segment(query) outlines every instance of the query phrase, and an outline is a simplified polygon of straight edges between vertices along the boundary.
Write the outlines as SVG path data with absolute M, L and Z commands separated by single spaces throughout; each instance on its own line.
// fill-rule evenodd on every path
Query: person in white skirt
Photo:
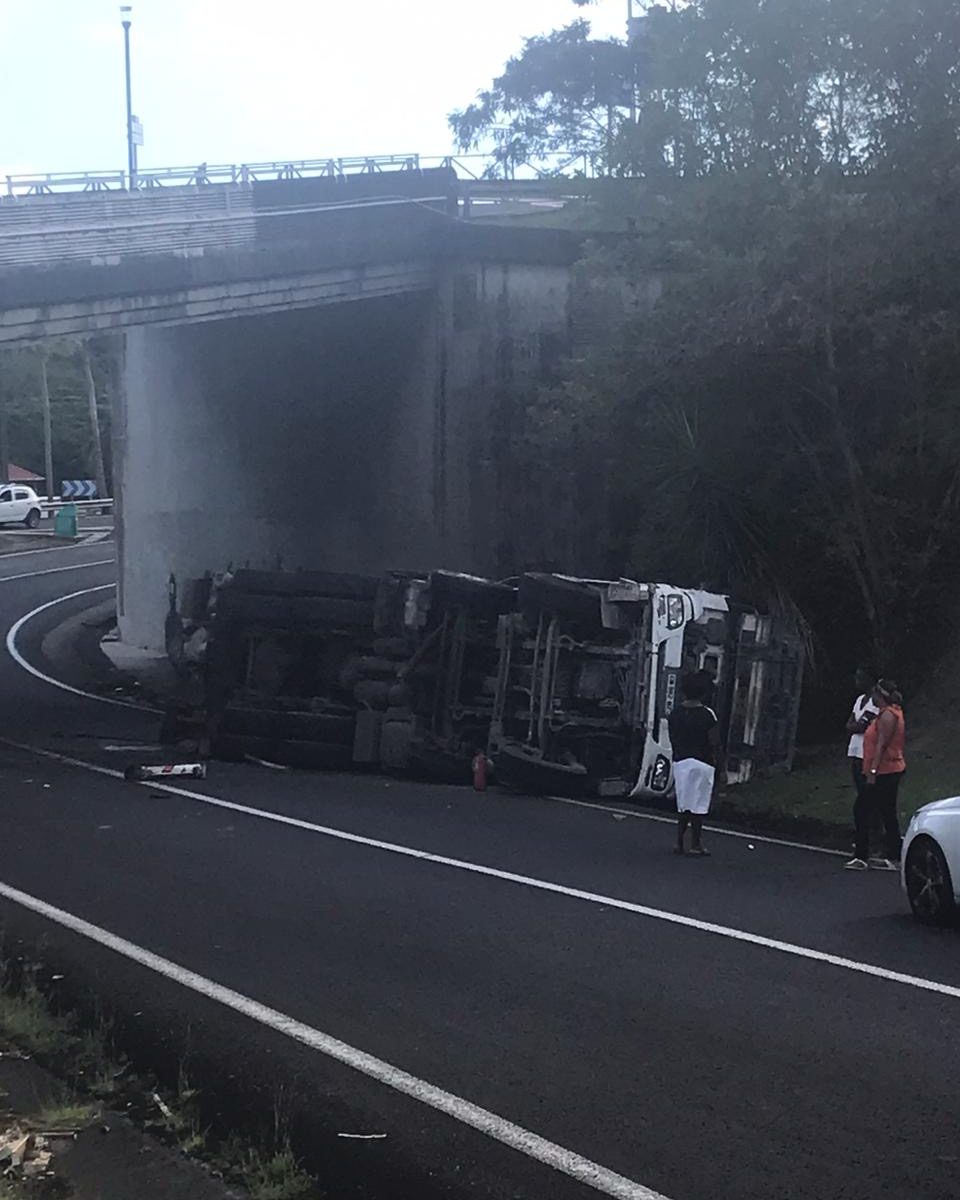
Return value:
M 681 682 L 682 702 L 668 718 L 669 733 L 673 754 L 673 769 L 678 815 L 677 854 L 686 854 L 685 837 L 688 827 L 692 830 L 690 854 L 704 857 L 710 853 L 702 845 L 702 822 L 711 804 L 720 749 L 719 724 L 715 712 L 705 704 L 713 690 L 712 680 L 706 672 L 698 671 L 684 676 Z

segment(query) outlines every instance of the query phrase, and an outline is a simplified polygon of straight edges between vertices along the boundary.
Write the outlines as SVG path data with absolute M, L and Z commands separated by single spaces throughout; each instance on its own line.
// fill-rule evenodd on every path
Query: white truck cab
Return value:
M 743 782 L 759 769 L 788 769 L 792 759 L 802 677 L 802 642 L 790 625 L 712 592 L 630 580 L 605 581 L 532 574 L 520 578 L 517 611 L 500 617 L 498 682 L 489 746 L 499 780 L 531 790 L 603 796 L 666 797 L 672 789 L 672 759 L 667 720 L 679 699 L 680 677 L 689 670 L 706 670 L 715 680 L 714 701 L 726 750 L 726 781 Z

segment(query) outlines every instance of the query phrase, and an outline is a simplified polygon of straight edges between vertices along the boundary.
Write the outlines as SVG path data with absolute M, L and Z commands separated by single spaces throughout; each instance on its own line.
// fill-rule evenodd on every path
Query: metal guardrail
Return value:
M 419 170 L 440 167 L 451 169 L 465 179 L 477 181 L 497 178 L 505 182 L 571 177 L 593 177 L 596 173 L 588 155 L 556 153 L 534 161 L 503 161 L 492 154 L 473 154 L 434 156 L 403 154 L 293 160 L 240 164 L 200 164 L 192 166 L 146 169 L 138 171 L 132 189 L 126 172 L 116 170 L 5 176 L 6 200 L 14 200 L 72 192 L 128 191 L 149 193 L 165 187 L 200 187 L 213 184 L 246 186 L 259 181 L 322 177 L 342 178 L 350 175 Z
M 93 513 L 95 509 L 101 515 L 113 515 L 114 500 L 110 498 L 87 500 L 67 500 L 56 498 L 52 500 L 41 500 L 40 505 L 44 519 L 55 515 L 60 509 L 68 505 L 72 505 L 81 513 Z

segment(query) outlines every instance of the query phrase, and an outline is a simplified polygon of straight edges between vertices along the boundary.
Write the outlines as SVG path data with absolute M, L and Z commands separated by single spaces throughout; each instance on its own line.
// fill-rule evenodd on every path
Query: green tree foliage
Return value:
M 517 496 L 543 516 L 545 553 L 585 570 L 654 575 L 764 596 L 803 615 L 827 664 L 846 667 L 858 657 L 912 678 L 957 615 L 952 586 L 960 569 L 960 75 L 960 0 L 696 0 L 673 8 L 653 7 L 630 51 L 638 119 L 619 109 L 612 169 L 639 180 L 616 200 L 635 233 L 616 248 L 596 249 L 584 267 L 591 288 L 619 280 L 627 296 L 660 290 L 656 303 L 632 305 L 570 363 L 564 380 L 532 400 L 514 442 Z M 491 92 L 490 120 L 511 120 L 513 63 Z M 484 127 L 453 115 L 454 127 L 479 140 Z M 560 77 L 543 88 L 559 106 L 564 84 Z
M 508 62 L 505 73 L 471 105 L 449 118 L 461 148 L 491 147 L 497 170 L 510 176 L 518 165 L 542 159 L 546 155 L 559 151 L 602 171 L 609 164 L 618 132 L 617 105 L 627 102 L 630 55 L 620 42 L 590 38 L 590 25 L 582 19 L 561 30 L 527 40 L 522 54 Z
M 61 480 L 67 478 L 95 478 L 93 443 L 88 409 L 87 386 L 81 345 L 65 339 L 47 344 L 47 360 L 52 416 L 54 488 L 58 492 Z M 4 406 L 10 461 L 42 475 L 44 471 L 43 425 L 41 408 L 38 348 L 29 346 L 2 351 L 0 355 L 0 402 Z M 94 339 L 90 344 L 91 363 L 98 395 L 98 410 L 108 482 L 110 478 L 110 431 L 111 405 L 116 386 L 116 348 L 109 339 Z

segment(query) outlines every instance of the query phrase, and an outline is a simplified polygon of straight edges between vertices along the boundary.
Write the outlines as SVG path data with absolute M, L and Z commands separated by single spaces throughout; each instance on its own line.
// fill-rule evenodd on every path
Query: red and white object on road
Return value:
M 132 781 L 139 781 L 154 778 L 162 778 L 178 776 L 187 776 L 201 779 L 206 777 L 206 763 L 195 763 L 170 764 L 156 765 L 130 765 L 124 772 L 125 779 Z

